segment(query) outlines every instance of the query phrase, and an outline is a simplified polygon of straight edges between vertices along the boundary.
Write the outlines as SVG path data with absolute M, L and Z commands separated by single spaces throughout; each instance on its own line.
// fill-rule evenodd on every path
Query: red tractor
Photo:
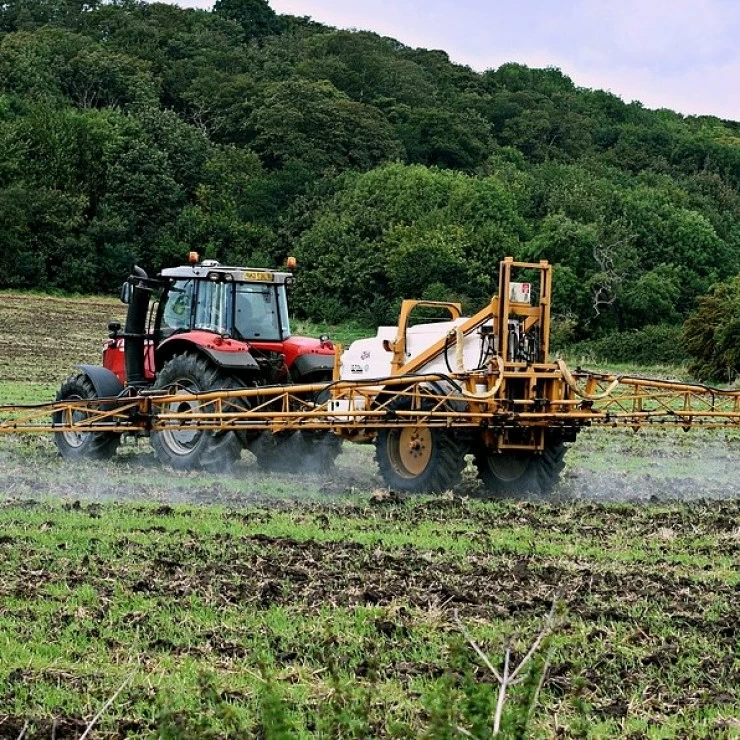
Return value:
M 159 390 L 185 394 L 215 390 L 330 381 L 333 373 L 334 347 L 326 336 L 316 339 L 291 336 L 286 290 L 295 282 L 291 272 L 224 266 L 212 260 L 199 261 L 193 252 L 190 265 L 166 269 L 152 279 L 138 266 L 122 287 L 121 300 L 129 306 L 124 332 L 119 323 L 109 323 L 110 339 L 103 351 L 103 367 L 83 365 L 63 383 L 56 400 L 108 398 L 143 390 Z M 176 469 L 228 470 L 246 446 L 256 455 L 259 465 L 269 469 L 291 469 L 298 460 L 304 469 L 323 470 L 335 460 L 341 441 L 335 434 L 305 432 L 273 435 L 238 431 L 170 430 L 150 433 L 150 442 L 159 460 Z M 121 435 L 116 433 L 90 433 L 60 432 L 54 438 L 63 457 L 105 459 L 115 454 Z M 184 411 L 190 406 L 188 401 L 173 404 L 172 411 Z

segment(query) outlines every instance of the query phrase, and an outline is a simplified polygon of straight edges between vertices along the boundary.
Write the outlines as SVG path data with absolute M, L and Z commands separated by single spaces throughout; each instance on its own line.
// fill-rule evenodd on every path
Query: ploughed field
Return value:
M 48 438 L 0 436 L 0 737 L 79 737 L 92 724 L 92 737 L 292 737 L 297 736 L 488 737 L 499 686 L 461 633 L 461 623 L 500 670 L 507 635 L 515 662 L 527 651 L 557 595 L 560 604 L 554 632 L 531 661 L 529 679 L 513 689 L 503 713 L 506 736 L 735 737 L 740 731 L 738 628 L 740 621 L 740 433 L 657 431 L 639 433 L 586 430 L 569 452 L 563 482 L 552 500 L 480 501 L 472 466 L 458 495 L 397 499 L 381 489 L 370 447 L 345 446 L 335 471 L 322 476 L 265 475 L 246 452 L 233 477 L 172 472 L 159 467 L 146 443 L 128 445 L 108 464 L 62 462 Z M 76 361 L 96 361 L 109 319 L 122 319 L 118 302 L 0 296 L 0 402 L 48 400 Z M 531 700 L 543 675 L 539 699 Z
M 125 306 L 115 299 L 105 298 L 74 298 L 6 293 L 0 293 L 0 404 L 51 401 L 63 379 L 80 363 L 100 364 L 103 344 L 107 337 L 107 324 L 111 321 L 125 322 Z

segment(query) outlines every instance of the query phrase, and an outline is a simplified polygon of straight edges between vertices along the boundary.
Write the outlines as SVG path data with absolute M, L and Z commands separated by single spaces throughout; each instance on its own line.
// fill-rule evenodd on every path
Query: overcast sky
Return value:
M 453 60 L 483 71 L 511 60 L 536 67 L 558 66 L 580 86 L 607 89 L 628 101 L 638 99 L 651 108 L 666 107 L 687 114 L 711 114 L 740 121 L 740 0 L 427 0 L 269 0 L 276 12 L 311 16 L 317 21 L 343 28 L 368 29 L 397 39 L 408 45 L 445 50 Z M 211 8 L 213 0 L 177 0 L 176 4 L 186 7 Z

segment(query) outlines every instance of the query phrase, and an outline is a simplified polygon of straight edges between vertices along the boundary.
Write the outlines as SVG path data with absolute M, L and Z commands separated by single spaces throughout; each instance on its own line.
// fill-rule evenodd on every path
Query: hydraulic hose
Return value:
M 464 397 L 473 400 L 489 400 L 497 394 L 503 381 L 504 373 L 503 374 L 504 364 L 503 359 L 497 355 L 492 358 L 497 368 L 498 376 L 494 385 L 490 390 L 482 393 L 471 391 L 463 387 L 461 390 Z M 456 369 L 459 374 L 464 374 L 467 372 L 464 366 L 464 335 L 460 327 L 455 327 L 456 345 Z
M 562 359 L 557 359 L 556 364 L 569 388 L 579 397 L 588 401 L 595 401 L 602 400 L 608 397 L 621 382 L 619 378 L 615 379 L 606 390 L 599 394 L 591 395 L 587 394 L 580 390 L 576 382 L 565 363 Z

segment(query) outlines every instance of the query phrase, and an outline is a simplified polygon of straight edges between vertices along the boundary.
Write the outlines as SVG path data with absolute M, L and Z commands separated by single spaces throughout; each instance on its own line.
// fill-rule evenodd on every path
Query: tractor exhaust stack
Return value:
M 146 324 L 147 316 L 152 289 L 144 283 L 148 278 L 147 273 L 140 267 L 134 266 L 134 274 L 128 279 L 131 286 L 130 302 L 126 322 L 124 335 L 125 341 L 125 360 L 127 381 L 130 386 L 139 387 L 147 385 L 145 377 L 145 356 Z

